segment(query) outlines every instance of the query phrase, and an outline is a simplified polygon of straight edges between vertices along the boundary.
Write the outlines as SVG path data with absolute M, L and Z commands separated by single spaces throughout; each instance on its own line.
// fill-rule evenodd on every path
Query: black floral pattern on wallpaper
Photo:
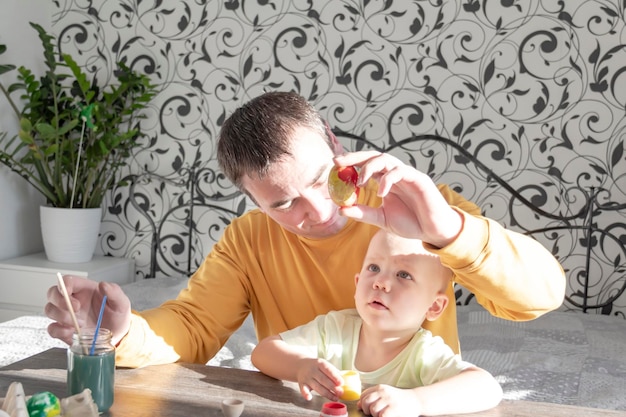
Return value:
M 146 0 L 110 2 L 56 2 L 54 29 L 62 49 L 73 53 L 92 77 L 110 81 L 113 63 L 120 60 L 150 75 L 161 88 L 144 128 L 150 133 L 127 173 L 138 181 L 131 199 L 128 186 L 112 192 L 103 225 L 100 249 L 105 254 L 134 257 L 139 277 L 194 271 L 230 219 L 251 206 L 219 172 L 214 153 L 221 122 L 239 105 L 267 90 L 295 90 L 315 104 L 333 128 L 361 136 L 367 142 L 345 140 L 346 149 L 357 150 L 369 145 L 389 151 L 432 176 L 438 182 L 446 182 L 483 208 L 484 213 L 509 227 L 524 231 L 555 225 L 585 224 L 581 214 L 593 186 L 600 205 L 610 206 L 626 202 L 626 88 L 626 4 L 622 1 L 461 1 L 352 0 L 232 1 Z M 592 224 L 611 233 L 616 239 L 593 238 L 581 232 L 536 236 L 560 258 L 570 277 L 568 293 L 576 295 L 581 277 L 589 276 L 596 299 L 623 292 L 626 236 L 624 211 L 596 210 Z M 167 237 L 157 244 L 159 260 L 150 257 L 154 222 Z M 620 296 L 601 311 L 610 314 L 626 311 L 626 298 Z M 407 140 L 417 134 L 448 138 L 449 143 Z M 511 195 L 504 183 L 540 210 L 535 213 Z M 501 183 L 468 159 L 469 154 L 502 179 Z M 587 247 L 594 253 L 590 274 L 584 262 Z M 187 180 L 201 172 L 201 192 Z M 187 201 L 194 201 L 194 213 L 189 212 Z M 158 223 L 167 214 L 172 221 Z

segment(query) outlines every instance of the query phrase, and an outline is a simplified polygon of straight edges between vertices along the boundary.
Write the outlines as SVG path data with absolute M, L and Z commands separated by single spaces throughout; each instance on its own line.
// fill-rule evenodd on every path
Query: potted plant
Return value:
M 39 78 L 23 66 L 17 67 L 18 82 L 6 87 L 0 83 L 0 88 L 19 121 L 19 134 L 11 138 L 6 133 L 0 134 L 0 162 L 22 177 L 46 198 L 46 206 L 42 208 L 42 233 L 47 256 L 50 260 L 62 262 L 84 262 L 90 260 L 96 245 L 100 224 L 102 202 L 108 190 L 117 185 L 122 185 L 117 171 L 125 166 L 134 149 L 143 145 L 140 139 L 143 135 L 139 121 L 146 116 L 142 113 L 156 93 L 156 88 L 147 76 L 132 71 L 121 61 L 116 71 L 117 85 L 99 86 L 95 80 L 90 82 L 83 71 L 69 54 L 55 55 L 56 39 L 35 23 L 29 23 L 37 31 L 42 44 L 46 72 Z M 71 260 L 64 257 L 73 250 L 62 247 L 60 255 L 51 256 L 50 251 L 59 248 L 58 244 L 49 243 L 46 236 L 48 208 L 57 208 L 72 216 L 92 212 L 88 217 L 97 218 L 96 230 L 88 259 Z M 62 224 L 56 219 L 56 225 L 62 227 L 59 237 L 81 249 L 85 245 L 73 243 L 76 238 L 67 234 L 82 228 Z M 19 93 L 24 105 L 21 112 L 11 96 Z M 17 69 L 15 65 L 0 65 L 0 74 Z M 7 49 L 0 44 L 0 55 Z

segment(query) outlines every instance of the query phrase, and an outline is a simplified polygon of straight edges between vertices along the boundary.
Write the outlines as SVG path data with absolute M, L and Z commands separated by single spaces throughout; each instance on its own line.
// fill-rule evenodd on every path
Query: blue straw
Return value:
M 99 313 L 97 322 L 94 334 L 94 336 L 90 350 L 90 355 L 94 355 L 95 346 L 101 324 L 102 319 L 106 303 L 107 297 L 108 296 L 104 295 Z

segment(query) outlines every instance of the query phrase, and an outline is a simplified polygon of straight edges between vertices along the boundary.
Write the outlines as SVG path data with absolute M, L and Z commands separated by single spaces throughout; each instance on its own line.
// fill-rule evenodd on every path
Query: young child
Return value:
M 275 378 L 298 382 L 303 398 L 312 399 L 312 390 L 335 402 L 343 393 L 341 370 L 356 370 L 364 384 L 369 385 L 362 393 L 357 405 L 367 415 L 388 417 L 450 414 L 475 412 L 496 406 L 502 398 L 502 388 L 488 372 L 462 360 L 442 340 L 421 327 L 424 320 L 436 320 L 449 303 L 445 290 L 451 278 L 451 271 L 442 265 L 438 257 L 426 251 L 420 240 L 403 238 L 381 229 L 372 238 L 360 273 L 355 276 L 356 287 L 355 296 L 356 309 L 334 311 L 319 316 L 310 323 L 262 340 L 252 352 L 252 363 L 261 371 Z

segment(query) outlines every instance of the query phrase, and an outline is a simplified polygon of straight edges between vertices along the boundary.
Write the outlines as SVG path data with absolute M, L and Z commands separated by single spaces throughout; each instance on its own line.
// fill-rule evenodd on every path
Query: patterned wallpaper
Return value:
M 114 191 L 107 206 L 99 250 L 109 255 L 135 257 L 139 277 L 155 274 L 173 275 L 179 267 L 194 270 L 230 219 L 249 207 L 244 198 L 220 175 L 215 158 L 216 139 L 222 122 L 237 106 L 267 90 L 295 90 L 315 104 L 333 128 L 357 134 L 427 172 L 438 182 L 447 182 L 483 207 L 484 213 L 510 227 L 527 230 L 557 222 L 575 223 L 586 198 L 580 189 L 600 188 L 599 201 L 605 204 L 626 202 L 626 31 L 625 2 L 616 0 L 578 1 L 533 0 L 497 2 L 473 0 L 442 1 L 375 0 L 274 0 L 240 1 L 236 0 L 56 1 L 53 28 L 63 52 L 68 52 L 102 83 L 111 79 L 114 63 L 121 60 L 149 75 L 161 87 L 144 127 L 149 135 L 143 149 L 135 154 L 128 174 L 148 173 L 136 184 L 140 192 L 130 201 L 128 186 Z M 623 211 L 604 212 L 593 221 L 617 235 L 618 241 L 593 243 L 593 249 L 610 267 L 590 274 L 613 295 L 623 286 L 626 227 Z M 565 268 L 578 280 L 586 238 L 575 235 L 567 239 L 542 236 L 550 249 L 570 255 L 562 258 Z M 551 217 L 529 212 L 502 187 L 453 148 L 457 147 L 475 157 Z M 150 260 L 150 223 L 166 216 L 172 219 L 158 249 L 169 262 Z M 423 142 L 404 143 L 400 140 L 419 134 L 439 135 L 449 139 L 454 146 Z M 192 214 L 178 203 L 190 198 L 199 203 Z M 363 143 L 346 140 L 346 148 L 359 149 Z M 623 296 L 607 312 L 626 304 Z M 167 181 L 156 181 L 151 174 L 166 177 Z M 199 181 L 187 182 L 190 173 Z

